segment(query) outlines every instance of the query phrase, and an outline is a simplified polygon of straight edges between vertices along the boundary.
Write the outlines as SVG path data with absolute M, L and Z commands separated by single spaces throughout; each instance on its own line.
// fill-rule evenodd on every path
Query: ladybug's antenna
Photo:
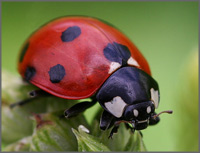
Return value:
M 172 114 L 174 112 L 171 110 L 166 110 L 168 111 L 163 111 L 153 116 L 154 119 L 164 113 Z

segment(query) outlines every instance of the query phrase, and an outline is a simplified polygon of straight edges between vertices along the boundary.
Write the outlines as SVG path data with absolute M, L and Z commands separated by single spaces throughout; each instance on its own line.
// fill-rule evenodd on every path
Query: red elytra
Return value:
M 65 17 L 57 19 L 45 25 L 30 36 L 27 41 L 29 46 L 25 46 L 26 50 L 23 49 L 20 56 L 22 58 L 18 65 L 18 70 L 22 77 L 26 79 L 26 73 L 27 67 L 32 67 L 35 69 L 35 73 L 28 81 L 34 85 L 51 94 L 66 99 L 81 99 L 90 97 L 99 89 L 104 82 L 111 74 L 109 71 L 111 63 L 104 55 L 103 50 L 109 43 L 116 42 L 125 46 L 130 50 L 131 56 L 138 64 L 131 66 L 135 66 L 151 75 L 149 66 L 146 60 L 133 43 L 123 34 L 118 30 L 111 26 L 97 19 L 89 17 Z M 49 72 L 52 67 L 58 64 L 63 66 L 65 70 L 65 74 L 60 82 L 52 83 L 50 80 Z M 63 32 L 67 29 L 74 26 L 78 26 L 81 30 L 81 34 L 71 41 L 67 42 L 63 42 L 61 38 Z

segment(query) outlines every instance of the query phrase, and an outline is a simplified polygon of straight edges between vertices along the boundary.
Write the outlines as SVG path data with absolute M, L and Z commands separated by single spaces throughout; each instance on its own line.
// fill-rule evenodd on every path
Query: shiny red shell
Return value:
M 148 63 L 140 52 L 132 42 L 123 34 L 118 30 L 111 26 L 97 19 L 89 17 L 75 17 L 65 17 L 57 19 L 45 25 L 30 36 L 26 42 L 28 42 L 28 46 L 26 46 L 26 50 L 21 52 L 21 60 L 18 64 L 18 71 L 24 79 L 27 67 L 34 67 L 35 71 L 34 76 L 30 78 L 29 82 L 47 92 L 56 96 L 67 99 L 83 99 L 92 96 L 100 87 L 111 74 L 108 73 L 110 68 L 111 62 L 104 55 L 103 51 L 108 43 L 116 42 L 127 46 L 131 53 L 131 57 L 138 63 L 137 67 L 143 70 L 147 73 L 151 75 L 150 69 Z M 49 73 L 50 68 L 58 64 L 63 65 L 66 73 L 63 79 L 57 83 L 51 83 Z M 69 28 L 69 27 L 78 26 L 81 30 L 80 36 L 69 42 L 63 42 L 61 39 L 62 32 Z

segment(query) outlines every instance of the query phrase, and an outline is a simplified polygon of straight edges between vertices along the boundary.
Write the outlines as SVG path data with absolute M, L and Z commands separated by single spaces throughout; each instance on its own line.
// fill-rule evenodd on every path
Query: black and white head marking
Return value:
M 106 109 L 112 114 L 116 117 L 119 118 L 121 117 L 124 111 L 125 106 L 127 105 L 121 97 L 117 96 L 118 97 L 115 97 L 110 101 L 104 103 Z
M 155 107 L 156 108 L 158 108 L 159 100 L 159 95 L 158 90 L 154 90 L 152 87 L 150 90 L 151 96 L 152 101 L 153 100 Z
M 108 112 L 114 116 L 118 121 L 122 120 L 125 122 L 131 123 L 136 130 L 141 130 L 146 128 L 149 124 L 149 119 L 152 118 L 152 114 L 155 113 L 155 109 L 158 105 L 159 101 L 159 90 L 157 82 L 148 74 L 140 69 L 139 68 L 126 66 L 119 69 L 112 74 L 104 83 L 98 92 L 96 97 L 101 106 Z

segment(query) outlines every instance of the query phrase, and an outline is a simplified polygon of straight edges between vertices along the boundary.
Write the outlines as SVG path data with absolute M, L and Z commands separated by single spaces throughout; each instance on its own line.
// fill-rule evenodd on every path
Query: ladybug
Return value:
M 129 126 L 133 130 L 143 130 L 149 125 L 153 125 L 159 122 L 159 115 L 154 112 L 158 107 L 160 96 L 158 83 L 152 78 L 150 68 L 145 58 L 137 48 L 124 34 L 114 27 L 96 18 L 80 16 L 69 16 L 53 20 L 42 27 L 31 35 L 25 43 L 20 55 L 18 63 L 18 70 L 20 74 L 25 80 L 38 87 L 44 92 L 61 98 L 74 100 L 83 99 L 90 97 L 92 102 L 87 101 L 79 103 L 66 110 L 64 113 L 67 118 L 77 115 L 98 102 L 104 110 L 100 120 L 100 127 L 103 131 L 113 126 L 110 137 L 116 132 L 121 122 Z M 32 95 L 40 95 L 38 91 L 34 91 Z M 171 113 L 171 111 L 162 111 L 164 112 Z

